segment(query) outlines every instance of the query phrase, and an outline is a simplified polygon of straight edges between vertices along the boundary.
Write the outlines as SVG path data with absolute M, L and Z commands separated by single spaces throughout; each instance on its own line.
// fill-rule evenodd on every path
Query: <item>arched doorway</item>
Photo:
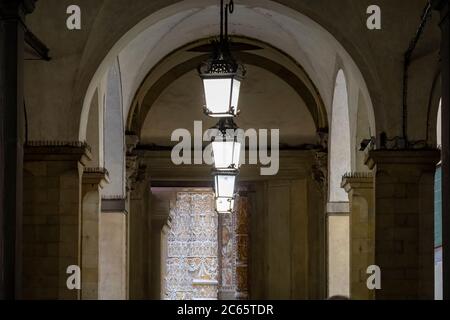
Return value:
M 274 126 L 282 128 L 285 135 L 281 137 L 285 150 L 277 179 L 260 184 L 253 169 L 242 175 L 246 187 L 262 206 L 258 208 L 268 219 L 257 227 L 256 235 L 263 234 L 268 225 L 276 228 L 271 233 L 282 244 L 289 243 L 291 248 L 282 259 L 278 259 L 276 246 L 257 254 L 271 260 L 277 271 L 287 267 L 290 271 L 284 272 L 282 281 L 278 281 L 278 272 L 262 277 L 268 281 L 255 290 L 262 297 L 270 297 L 268 293 L 283 297 L 287 291 L 294 292 L 297 297 L 325 297 L 326 282 L 325 260 L 326 250 L 324 213 L 328 188 L 328 162 L 325 158 L 328 145 L 326 134 L 331 120 L 333 95 L 335 80 L 334 69 L 338 63 L 348 76 L 349 114 L 350 138 L 355 137 L 355 96 L 361 95 L 367 103 L 368 123 L 374 123 L 368 92 L 359 69 L 338 41 L 325 30 L 305 16 L 271 1 L 255 1 L 250 5 L 240 5 L 231 32 L 242 42 L 254 42 L 262 48 L 260 52 L 241 52 L 239 57 L 250 65 L 254 75 L 261 75 L 248 83 L 255 85 L 252 95 L 256 96 L 258 88 L 264 88 L 264 83 L 258 83 L 259 78 L 269 77 L 271 83 L 285 86 L 287 100 L 297 100 L 295 112 L 287 103 L 286 113 L 278 117 L 277 99 L 269 100 L 267 94 L 276 97 L 272 87 L 266 87 L 260 98 L 267 105 L 264 112 L 252 111 L 243 126 L 256 127 L 264 125 L 271 128 L 270 118 L 278 119 Z M 164 164 L 164 157 L 151 156 L 148 152 L 161 152 L 165 150 L 148 150 L 142 141 L 157 138 L 157 124 L 148 126 L 147 119 L 158 119 L 147 116 L 158 109 L 153 107 L 164 94 L 159 88 L 170 90 L 169 85 L 189 75 L 190 69 L 180 71 L 177 67 L 189 65 L 188 61 L 202 55 L 185 50 L 197 41 L 202 42 L 214 34 L 217 6 L 205 1 L 185 1 L 166 8 L 146 19 L 130 31 L 125 30 L 123 38 L 117 43 L 99 66 L 86 92 L 80 86 L 85 104 L 80 119 L 79 139 L 85 140 L 88 136 L 100 140 L 110 128 L 117 129 L 113 124 L 126 124 L 113 143 L 119 140 L 118 159 L 108 151 L 108 147 L 101 143 L 94 150 L 100 163 L 119 163 L 117 172 L 110 179 L 120 182 L 117 195 L 103 193 L 102 214 L 122 214 L 114 224 L 119 235 L 109 234 L 116 239 L 120 238 L 119 249 L 105 246 L 99 254 L 119 253 L 120 259 L 115 260 L 118 269 L 110 269 L 117 276 L 118 286 L 133 297 L 145 296 L 152 284 L 149 268 L 155 263 L 146 258 L 150 244 L 140 235 L 157 228 L 158 222 L 144 213 L 150 205 L 146 195 L 153 180 L 165 184 L 172 167 Z M 102 118 L 112 122 L 98 124 L 98 135 L 88 135 L 91 106 L 98 103 L 106 114 Z M 105 98 L 113 91 L 107 78 L 113 68 L 119 69 L 120 94 L 112 102 Z M 202 171 L 187 172 L 180 174 L 182 183 L 210 181 Z M 121 277 L 129 271 L 144 281 L 142 287 L 136 288 L 137 281 Z M 302 227 L 302 241 L 295 240 L 295 227 Z M 282 29 L 276 22 L 281 19 L 288 22 Z M 316 256 L 306 262 L 307 253 L 314 252 Z M 92 71 L 83 70 L 80 74 L 80 80 Z M 355 157 L 355 145 L 351 143 L 351 157 Z M 299 266 L 308 272 L 298 274 L 296 270 Z M 275 198 L 274 202 L 264 202 L 267 196 Z M 304 247 L 295 247 L 296 242 L 302 242 Z M 291 286 L 306 281 L 308 285 Z M 273 73 L 283 78 L 275 80 Z M 292 214 L 303 211 L 304 216 Z M 258 269 L 252 273 L 264 272 Z M 125 163 L 125 151 L 128 156 Z M 137 247 L 131 243 L 140 243 Z
M 348 54 L 334 39 L 326 36 L 326 32 L 303 16 L 295 14 L 297 20 L 290 20 L 293 28 L 308 28 L 314 31 L 314 43 L 312 38 L 302 38 L 302 44 L 285 41 L 293 34 L 285 33 L 286 39 L 273 32 L 273 20 L 264 18 L 265 11 L 281 17 L 289 9 L 270 3 L 264 3 L 269 6 L 261 10 L 253 6 L 239 6 L 231 30 L 239 36 L 237 41 L 255 46 L 254 50 L 236 53 L 249 67 L 251 78 L 247 83 L 249 92 L 247 102 L 244 94 L 242 99 L 247 108 L 243 110 L 241 127 L 258 129 L 280 127 L 282 138 L 282 148 L 326 152 L 330 144 L 336 144 L 335 150 L 341 150 L 339 143 L 346 143 L 345 156 L 334 160 L 335 154 L 331 153 L 329 168 L 323 162 L 317 165 L 317 155 L 308 173 L 324 184 L 320 188 L 328 188 L 329 199 L 322 198 L 320 205 L 325 210 L 326 201 L 332 204 L 345 201 L 346 194 L 340 186 L 340 177 L 347 172 L 355 171 L 356 165 L 357 149 L 354 144 L 358 136 L 359 106 L 363 100 L 370 106 L 370 99 L 360 73 Z M 201 119 L 201 100 L 201 95 L 194 96 L 196 76 L 193 70 L 204 57 L 197 49 L 206 43 L 204 31 L 215 29 L 201 26 L 214 25 L 216 5 L 209 5 L 201 9 L 196 9 L 189 14 L 181 12 L 157 21 L 151 18 L 144 20 L 124 37 L 122 41 L 111 51 L 94 78 L 85 101 L 89 101 L 89 94 L 111 58 L 116 56 L 120 65 L 121 74 L 123 113 L 131 149 L 139 142 L 140 154 L 164 150 L 174 145 L 168 139 L 172 130 L 178 128 L 193 129 L 192 120 Z M 305 268 L 318 269 L 312 282 L 315 292 L 312 296 L 324 297 L 327 290 L 325 264 L 327 251 L 324 213 L 319 210 L 318 217 L 309 225 L 319 237 L 314 244 L 322 256 Z M 287 103 L 287 109 L 280 110 L 277 99 L 281 89 L 275 85 L 276 80 L 263 81 L 272 72 L 283 79 L 290 91 L 304 101 Z M 345 120 L 346 136 L 332 136 L 328 143 L 326 136 L 333 117 L 338 124 Z M 328 45 L 330 50 L 325 50 L 322 57 L 314 57 L 305 43 Z M 330 226 L 329 234 L 337 234 L 339 239 L 348 239 L 348 220 L 341 228 Z M 349 92 L 341 69 L 336 82 L 333 76 L 334 64 L 339 64 L 349 75 L 351 85 Z M 291 192 L 300 186 L 289 184 L 274 185 L 272 191 Z M 362 121 L 374 126 L 372 108 L 367 107 Z M 348 261 L 337 262 L 342 270 L 339 275 L 348 271 Z M 178 178 L 178 186 L 189 187 L 190 181 Z M 140 163 L 137 167 L 152 171 L 151 164 Z M 182 28 L 188 36 L 181 39 L 176 31 Z M 258 25 L 268 33 L 264 35 L 254 31 Z M 153 173 L 153 182 L 167 184 L 166 177 L 161 176 L 159 181 L 155 181 Z M 331 182 L 327 184 L 327 172 L 333 173 Z M 266 289 L 253 289 L 263 297 Z M 336 248 L 338 254 L 348 250 L 344 247 Z M 258 108 L 263 100 L 267 104 L 267 108 Z M 157 34 L 162 30 L 172 30 L 168 33 Z M 83 137 L 83 120 L 79 136 Z M 255 18 L 247 27 L 249 17 Z M 294 281 L 290 277 L 284 285 Z M 349 293 L 343 289 L 335 293 Z M 132 270 L 133 261 L 129 260 L 129 266 Z M 289 93 L 281 95 L 288 100 Z M 348 286 L 348 279 L 341 286 Z M 196 180 L 208 180 L 197 176 Z M 290 199 L 284 199 L 283 203 L 289 203 Z M 343 93 L 334 91 L 343 88 Z M 130 223 L 130 234 L 134 226 Z M 327 114 L 334 114 L 329 120 Z M 328 69 L 324 64 L 328 60 Z M 254 273 L 263 272 L 254 269 Z M 170 7 L 168 12 L 176 8 Z M 214 125 L 207 123 L 205 127 Z

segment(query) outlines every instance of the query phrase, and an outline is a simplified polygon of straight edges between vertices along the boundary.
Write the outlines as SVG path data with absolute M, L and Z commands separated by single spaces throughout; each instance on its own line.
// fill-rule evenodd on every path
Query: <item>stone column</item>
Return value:
M 25 15 L 30 13 L 34 10 L 35 0 L 7 0 L 0 2 L 0 129 L 0 299 L 13 299 L 21 297 L 21 249 L 22 202 L 23 158 L 24 127 L 23 104 L 23 76 Z
M 314 152 L 314 159 L 312 167 L 312 177 L 310 176 L 307 183 L 308 191 L 307 202 L 308 200 L 308 217 L 309 221 L 308 226 L 309 234 L 308 238 L 309 242 L 309 273 L 308 277 L 310 282 L 309 286 L 308 295 L 310 299 L 324 299 L 327 295 L 327 250 L 328 246 L 327 239 L 327 218 L 326 209 L 328 190 L 328 153 L 326 150 L 328 138 L 328 134 L 321 133 L 319 136 L 323 149 Z
M 373 178 L 371 173 L 353 173 L 345 175 L 342 182 L 342 187 L 349 193 L 350 209 L 350 296 L 352 299 L 369 300 L 374 299 L 374 291 L 367 289 L 367 280 L 368 276 L 366 273 L 368 267 L 374 264 L 374 248 L 375 242 L 374 236 L 375 218 L 374 211 Z
M 127 274 L 128 252 L 128 213 L 126 209 L 126 203 L 125 199 L 102 199 L 102 212 L 100 216 L 100 227 L 99 236 L 100 240 L 99 255 L 99 299 L 104 300 L 126 300 L 128 296 L 127 287 L 127 282 L 128 278 Z
M 161 265 L 166 262 L 164 260 L 163 262 L 162 253 L 163 252 L 162 248 L 168 245 L 163 243 L 164 237 L 163 232 L 164 228 L 168 225 L 168 215 L 155 215 L 152 217 L 151 240 L 151 285 L 152 283 L 151 298 L 154 300 L 159 300 L 161 299 L 164 280 L 164 276 L 161 272 L 165 269 Z
M 134 144 L 131 145 L 129 140 L 138 141 L 127 135 L 127 145 L 130 147 L 127 155 L 127 182 L 128 196 L 130 200 L 129 225 L 129 291 L 130 299 L 135 300 L 146 299 L 150 298 L 150 274 L 149 270 L 150 260 L 150 218 L 150 198 L 151 194 L 150 187 L 150 178 L 147 173 L 147 167 L 139 159 L 138 155 L 134 154 L 131 149 L 134 148 Z
M 166 264 L 162 256 L 163 248 L 167 247 L 167 243 L 163 242 L 167 240 L 163 235 L 163 231 L 170 221 L 170 211 L 174 201 L 170 198 L 171 194 L 168 195 L 165 195 L 159 198 L 155 197 L 152 197 L 151 204 L 151 230 L 150 234 L 151 238 L 150 242 L 151 244 L 151 275 L 150 279 L 151 287 L 150 292 L 152 300 L 160 300 L 162 295 L 163 290 L 164 277 L 162 264 Z
M 218 300 L 235 300 L 236 296 L 236 258 L 235 225 L 235 217 L 234 213 L 220 213 L 218 216 L 218 245 L 219 271 Z
M 450 122 L 450 19 L 449 12 L 450 4 L 448 0 L 432 0 L 433 8 L 440 11 L 441 17 L 440 27 L 442 31 L 441 46 L 441 66 L 442 88 L 442 140 L 442 221 L 442 234 L 443 256 L 443 296 L 445 300 L 450 300 L 450 210 Z
M 24 180 L 23 269 L 24 280 L 23 285 L 23 298 L 28 299 L 78 299 L 80 295 L 78 290 L 69 290 L 66 283 L 69 276 L 66 272 L 69 266 L 81 266 L 81 216 L 82 176 L 84 169 L 84 163 L 89 160 L 90 154 L 86 145 L 79 143 L 30 143 L 25 147 Z
M 129 234 L 130 243 L 129 244 L 129 278 L 130 300 L 148 299 L 150 296 L 149 288 L 150 286 L 150 276 L 149 272 L 150 256 L 150 237 L 151 226 L 149 205 L 150 189 L 150 183 L 145 183 L 145 189 L 147 194 L 134 190 L 130 192 Z
M 83 175 L 82 200 L 82 228 L 81 232 L 82 252 L 81 264 L 82 278 L 81 299 L 86 300 L 98 300 L 99 296 L 99 220 L 101 212 L 101 190 L 105 184 L 109 182 L 107 170 L 101 168 L 86 168 Z
M 328 297 L 339 296 L 344 296 L 348 297 L 350 294 L 350 243 L 350 211 L 348 202 L 344 202 L 340 203 L 328 203 L 327 207 L 328 245 Z
M 350 292 L 349 267 L 350 242 L 349 237 L 349 206 L 348 202 L 327 202 L 329 191 L 328 176 L 328 152 L 320 151 L 316 153 L 315 163 L 312 168 L 313 178 L 318 186 L 315 198 L 310 197 L 310 203 L 322 204 L 322 208 L 316 207 L 312 209 L 311 221 L 317 215 L 316 219 L 318 222 L 314 231 L 310 231 L 313 240 L 311 245 L 315 247 L 311 252 L 320 252 L 325 251 L 327 255 L 326 262 L 322 259 L 315 264 L 318 266 L 311 266 L 311 270 L 320 269 L 324 268 L 323 272 L 318 272 L 317 278 L 320 279 L 311 288 L 317 287 L 321 288 L 323 283 L 327 283 L 326 293 L 321 290 L 312 296 L 316 297 L 329 297 L 337 295 L 344 296 L 349 296 Z M 320 275 L 324 273 L 327 275 L 327 281 Z M 321 219 L 322 212 L 325 212 L 326 217 Z M 320 237 L 321 233 L 326 234 L 325 239 Z M 323 228 L 327 228 L 326 232 L 323 232 Z M 320 244 L 315 246 L 314 243 Z
M 375 195 L 375 264 L 381 268 L 381 289 L 375 292 L 376 299 L 434 299 L 434 180 L 436 165 L 440 158 L 440 153 L 436 150 L 413 150 L 409 151 L 387 150 L 376 150 L 369 153 L 367 164 L 375 173 L 374 187 Z
M 161 276 L 161 291 L 160 298 L 161 300 L 165 300 L 167 296 L 167 280 L 166 282 L 167 269 L 168 247 L 168 238 L 172 225 L 171 220 L 169 217 L 167 224 L 163 226 L 161 233 L 161 268 L 160 272 Z

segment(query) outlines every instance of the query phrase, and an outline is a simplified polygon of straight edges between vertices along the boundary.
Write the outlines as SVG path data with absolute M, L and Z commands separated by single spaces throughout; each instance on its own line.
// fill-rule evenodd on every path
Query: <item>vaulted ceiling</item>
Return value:
M 241 91 L 240 103 L 241 115 L 235 120 L 241 129 L 280 129 L 280 142 L 285 145 L 294 146 L 315 143 L 316 127 L 312 116 L 301 96 L 285 81 L 271 72 L 259 67 L 248 65 L 246 78 Z M 203 129 L 205 130 L 215 125 L 217 119 L 212 119 L 204 115 L 202 111 L 204 102 L 203 98 L 202 83 L 196 71 L 192 70 L 174 81 L 164 90 L 151 107 L 141 129 L 141 144 L 155 144 L 161 146 L 169 146 L 177 143 L 170 141 L 171 134 L 175 129 L 182 128 L 187 129 L 193 133 L 194 121 L 203 121 Z

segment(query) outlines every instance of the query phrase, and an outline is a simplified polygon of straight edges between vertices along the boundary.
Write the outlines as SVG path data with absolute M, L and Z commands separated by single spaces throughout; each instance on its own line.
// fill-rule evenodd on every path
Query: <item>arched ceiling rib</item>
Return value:
M 257 54 L 248 52 L 239 52 L 234 54 L 237 59 L 246 65 L 250 65 L 260 67 L 282 79 L 298 94 L 305 103 L 314 121 L 317 130 L 326 131 L 328 126 L 326 112 L 318 92 L 314 90 L 312 82 L 305 82 L 306 77 L 300 78 L 294 73 L 292 69 L 288 69 L 279 63 Z M 151 77 L 147 77 L 137 94 L 135 104 L 140 106 L 134 110 L 129 114 L 128 125 L 128 131 L 139 132 L 146 118 L 151 107 L 165 89 L 174 81 L 190 71 L 195 69 L 202 61 L 208 58 L 208 55 L 199 55 L 174 66 L 157 80 L 152 83 Z
M 370 97 L 363 76 L 350 56 L 334 37 L 318 24 L 306 16 L 273 1 L 263 0 L 253 0 L 236 4 L 236 10 L 230 21 L 230 34 L 241 35 L 271 44 L 293 58 L 298 64 L 302 65 L 316 87 L 322 98 L 328 114 L 330 113 L 333 88 L 336 57 L 340 58 L 347 73 L 351 89 L 362 93 L 369 106 L 370 124 L 374 127 L 374 116 Z M 85 139 L 87 116 L 90 100 L 99 80 L 105 72 L 113 58 L 119 56 L 123 80 L 123 95 L 125 110 L 124 114 L 126 118 L 135 93 L 146 76 L 161 60 L 179 47 L 200 39 L 218 35 L 218 4 L 208 0 L 190 0 L 177 3 L 163 9 L 143 20 L 118 41 L 104 61 L 90 84 L 84 104 L 80 127 L 80 138 Z

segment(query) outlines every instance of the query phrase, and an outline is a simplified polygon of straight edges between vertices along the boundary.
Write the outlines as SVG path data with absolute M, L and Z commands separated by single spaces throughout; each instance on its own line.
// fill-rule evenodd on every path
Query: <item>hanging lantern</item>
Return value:
M 208 61 L 199 68 L 200 77 L 201 77 L 203 81 L 204 95 L 206 104 L 204 110 L 207 115 L 213 117 L 234 117 L 238 115 L 239 110 L 238 105 L 241 83 L 244 74 L 243 67 L 237 64 L 230 57 L 224 57 L 223 53 L 218 53 L 219 57 L 213 59 Z
M 198 71 L 203 83 L 205 103 L 204 111 L 208 116 L 215 117 L 234 117 L 238 115 L 239 110 L 238 105 L 241 83 L 245 75 L 245 70 L 244 66 L 236 62 L 229 49 L 228 36 L 228 14 L 233 12 L 234 5 L 232 0 L 225 7 L 225 24 L 223 21 L 224 14 L 223 0 L 221 2 L 221 25 L 220 40 L 212 42 L 214 49 L 212 53 L 211 58 L 203 63 L 198 67 Z M 225 25 L 225 35 L 222 33 Z
M 238 172 L 235 170 L 229 170 L 225 171 L 217 171 L 214 173 L 215 187 L 215 194 L 216 198 L 233 198 L 235 193 L 235 187 L 236 177 Z
M 227 170 L 238 169 L 240 165 L 241 144 L 238 140 L 237 133 L 237 127 L 231 118 L 225 118 L 220 121 L 216 128 L 220 132 L 217 136 L 213 138 L 212 146 L 214 159 L 215 169 L 218 170 Z
M 216 198 L 216 211 L 219 213 L 232 213 L 234 209 L 234 202 L 235 202 L 234 198 Z

